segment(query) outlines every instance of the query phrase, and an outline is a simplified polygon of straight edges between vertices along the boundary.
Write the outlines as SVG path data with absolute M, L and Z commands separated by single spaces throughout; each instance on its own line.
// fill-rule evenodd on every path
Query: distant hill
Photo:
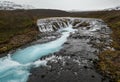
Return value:
M 105 9 L 105 11 L 109 11 L 116 10 L 120 10 L 120 6 L 117 6 L 117 7 Z
M 0 10 L 10 10 L 23 9 L 27 10 L 28 9 L 33 9 L 34 7 L 30 5 L 27 5 L 17 4 L 13 2 L 7 1 L 0 1 Z
M 29 10 L 19 9 L 21 10 L 15 9 L 17 10 L 8 11 L 10 10 L 0 10 L 0 14 L 5 13 L 3 14 L 7 13 L 5 14 L 9 13 L 7 14 L 15 16 L 18 15 L 22 15 L 20 14 L 29 16 L 34 17 L 32 16 L 42 18 L 46 17 L 44 18 L 49 17 L 57 17 L 70 16 L 70 13 L 66 11 L 61 10 L 49 9 L 27 9 Z

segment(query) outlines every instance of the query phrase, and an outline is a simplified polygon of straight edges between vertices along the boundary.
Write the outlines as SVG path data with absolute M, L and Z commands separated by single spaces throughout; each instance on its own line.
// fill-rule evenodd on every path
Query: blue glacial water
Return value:
M 28 47 L 20 50 L 17 50 L 14 54 L 13 52 L 12 56 L 9 55 L 5 57 L 1 58 L 0 59 L 0 82 L 27 82 L 28 79 L 30 74 L 30 69 L 35 67 L 38 66 L 39 66 L 45 63 L 45 61 L 40 61 L 39 58 L 40 58 L 51 53 L 53 53 L 59 51 L 62 47 L 62 45 L 66 42 L 67 38 L 70 34 L 70 32 L 74 32 L 76 30 L 72 29 L 72 26 L 67 27 L 69 28 L 64 28 L 59 30 L 62 34 L 62 36 L 56 40 L 54 41 L 49 42 L 44 44 L 39 44 L 31 46 Z

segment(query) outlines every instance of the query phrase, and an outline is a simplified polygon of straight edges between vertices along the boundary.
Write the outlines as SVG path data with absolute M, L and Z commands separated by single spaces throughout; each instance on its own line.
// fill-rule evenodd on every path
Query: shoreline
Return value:
M 28 43 L 21 46 L 17 48 L 13 48 L 13 49 L 4 53 L 0 54 L 0 58 L 1 58 L 8 55 L 9 54 L 11 54 L 15 52 L 20 49 L 24 49 L 25 48 L 33 45 L 46 43 L 51 41 L 55 40 L 61 36 L 61 34 L 57 32 L 49 32 L 49 35 L 46 34 L 48 33 L 43 33 L 43 35 L 41 34 L 40 33 L 35 36 L 36 38 L 36 39 L 30 42 L 28 42 Z M 50 35 L 54 36 L 55 37 L 50 37 Z M 45 37 L 47 38 L 44 38 Z

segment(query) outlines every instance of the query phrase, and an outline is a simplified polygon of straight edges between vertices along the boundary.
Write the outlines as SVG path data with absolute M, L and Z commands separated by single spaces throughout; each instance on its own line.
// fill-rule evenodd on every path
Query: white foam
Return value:
M 34 67 L 45 66 L 47 65 L 47 61 L 45 60 L 39 60 L 37 61 L 32 64 L 36 66 Z

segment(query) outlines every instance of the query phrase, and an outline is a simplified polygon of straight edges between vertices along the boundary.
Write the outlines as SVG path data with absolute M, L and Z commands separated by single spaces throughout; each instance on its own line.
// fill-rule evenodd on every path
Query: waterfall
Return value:
M 68 27 L 69 25 L 73 25 L 71 26 L 77 27 L 81 24 L 87 20 L 87 19 L 78 18 L 64 17 L 60 17 L 58 18 L 53 18 L 41 19 L 37 21 L 37 22 L 39 29 L 40 32 L 51 32 L 64 28 Z M 75 25 L 74 26 L 74 24 L 75 24 Z

